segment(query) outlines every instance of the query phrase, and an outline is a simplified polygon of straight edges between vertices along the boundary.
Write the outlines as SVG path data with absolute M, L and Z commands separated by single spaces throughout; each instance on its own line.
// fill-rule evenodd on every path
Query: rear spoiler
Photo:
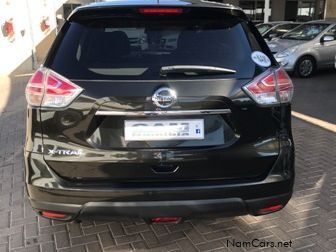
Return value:
M 108 18 L 121 18 L 123 17 L 128 18 L 137 17 L 141 17 L 140 9 L 147 8 L 178 8 L 184 10 L 182 15 L 186 17 L 201 17 L 203 16 L 216 17 L 216 13 L 220 18 L 222 15 L 226 15 L 236 17 L 247 22 L 250 21 L 242 9 L 234 7 L 231 5 L 218 5 L 211 4 L 210 7 L 206 5 L 205 6 L 197 5 L 193 6 L 165 5 L 147 5 L 135 6 L 131 5 L 123 6 L 120 5 L 116 6 L 101 6 L 95 5 L 91 6 L 89 5 L 76 8 L 69 16 L 67 20 L 71 22 L 72 21 L 88 20 Z M 231 6 L 232 8 L 227 7 Z

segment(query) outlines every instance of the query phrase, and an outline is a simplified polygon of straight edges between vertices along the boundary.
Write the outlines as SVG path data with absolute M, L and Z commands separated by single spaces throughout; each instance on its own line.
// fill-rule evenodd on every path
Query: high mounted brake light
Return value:
M 83 89 L 79 87 L 64 77 L 47 68 L 39 68 L 31 78 L 28 83 L 26 87 L 26 97 L 28 104 L 32 106 L 36 106 L 56 108 L 63 108 L 67 106 L 81 93 Z
M 265 72 L 257 77 L 251 82 L 242 88 L 257 104 L 265 106 L 270 105 L 274 105 L 282 103 L 287 103 L 291 102 L 294 88 L 291 80 L 285 70 L 281 68 L 275 69 L 270 68 Z
M 139 8 L 139 12 L 142 14 L 149 15 L 178 15 L 183 13 L 183 9 L 181 8 Z

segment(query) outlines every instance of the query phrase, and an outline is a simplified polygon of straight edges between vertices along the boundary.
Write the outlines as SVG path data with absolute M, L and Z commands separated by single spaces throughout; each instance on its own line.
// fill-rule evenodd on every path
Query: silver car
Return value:
M 256 26 L 259 32 L 263 35 L 271 29 L 281 24 L 288 23 L 287 21 L 273 21 L 275 22 L 271 22 L 258 24 Z
M 320 21 L 313 21 L 306 23 L 299 26 L 293 30 L 274 40 L 267 43 L 269 47 L 278 62 L 289 72 L 293 72 L 299 76 L 305 78 L 309 77 L 314 73 L 316 69 L 334 67 L 334 64 L 336 52 L 336 22 Z

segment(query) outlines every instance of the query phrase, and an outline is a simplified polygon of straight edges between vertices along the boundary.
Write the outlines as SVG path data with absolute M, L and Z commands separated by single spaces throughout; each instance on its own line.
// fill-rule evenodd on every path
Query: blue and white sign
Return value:
M 271 62 L 268 56 L 262 52 L 258 51 L 256 51 L 251 54 L 251 56 L 252 60 L 258 65 L 263 67 L 267 67 L 271 66 Z

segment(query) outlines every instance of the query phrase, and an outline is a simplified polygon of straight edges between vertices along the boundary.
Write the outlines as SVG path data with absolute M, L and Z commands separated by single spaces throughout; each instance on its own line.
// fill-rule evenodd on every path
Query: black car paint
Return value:
M 271 202 L 285 205 L 291 196 L 294 179 L 294 149 L 291 131 L 290 104 L 262 108 L 256 105 L 240 88 L 251 80 L 217 79 L 150 81 L 143 85 L 133 81 L 118 82 L 77 80 L 71 80 L 83 88 L 84 92 L 66 109 L 55 110 L 27 107 L 27 133 L 25 149 L 26 181 L 29 198 L 36 211 L 47 210 L 65 212 L 69 214 L 71 219 L 99 218 L 98 213 L 105 218 L 109 216 L 108 212 L 118 215 L 126 214 L 147 217 L 165 216 L 175 214 L 186 216 L 205 212 L 220 211 L 227 215 L 258 214 L 258 209 L 268 206 Z M 126 105 L 130 111 L 156 109 L 149 100 L 155 90 L 163 86 L 174 87 L 181 98 L 173 109 L 210 109 L 229 108 L 231 113 L 223 116 L 223 125 L 228 135 L 224 145 L 196 147 L 185 147 L 153 148 L 150 143 L 142 143 L 139 148 L 133 148 L 121 138 L 118 146 L 98 145 L 90 140 L 96 129 L 111 118 L 94 114 L 99 110 L 116 110 Z M 271 58 L 273 66 L 277 65 L 269 49 L 256 29 L 240 10 L 222 5 L 193 1 L 169 1 L 169 6 L 182 6 L 187 3 L 192 7 L 194 2 L 196 7 L 225 8 L 233 15 L 243 19 L 254 34 L 263 51 Z M 80 17 L 90 11 L 98 15 L 115 6 L 100 4 L 76 10 L 69 19 Z M 83 155 L 49 155 L 50 151 L 55 149 L 76 150 L 81 149 Z M 44 65 L 47 67 L 53 55 L 57 50 L 57 45 L 62 38 L 62 31 L 51 49 Z M 153 168 L 157 167 L 170 170 L 171 166 L 179 166 L 176 173 L 153 173 Z M 182 205 L 190 201 L 196 203 L 190 208 Z M 153 3 L 142 2 L 138 5 L 157 6 Z M 144 204 L 161 200 L 162 204 Z M 189 96 L 190 90 L 193 90 L 193 95 L 187 99 L 182 99 Z M 127 202 L 137 206 L 137 210 L 133 209 Z M 124 202 L 119 208 L 113 203 Z M 255 75 L 263 71 L 258 66 Z M 180 212 L 166 206 L 166 204 L 173 206 Z M 127 118 L 118 117 L 119 122 Z M 215 202 L 204 202 L 210 199 Z M 87 88 L 94 84 L 95 88 Z M 113 92 L 113 96 L 105 96 Z

